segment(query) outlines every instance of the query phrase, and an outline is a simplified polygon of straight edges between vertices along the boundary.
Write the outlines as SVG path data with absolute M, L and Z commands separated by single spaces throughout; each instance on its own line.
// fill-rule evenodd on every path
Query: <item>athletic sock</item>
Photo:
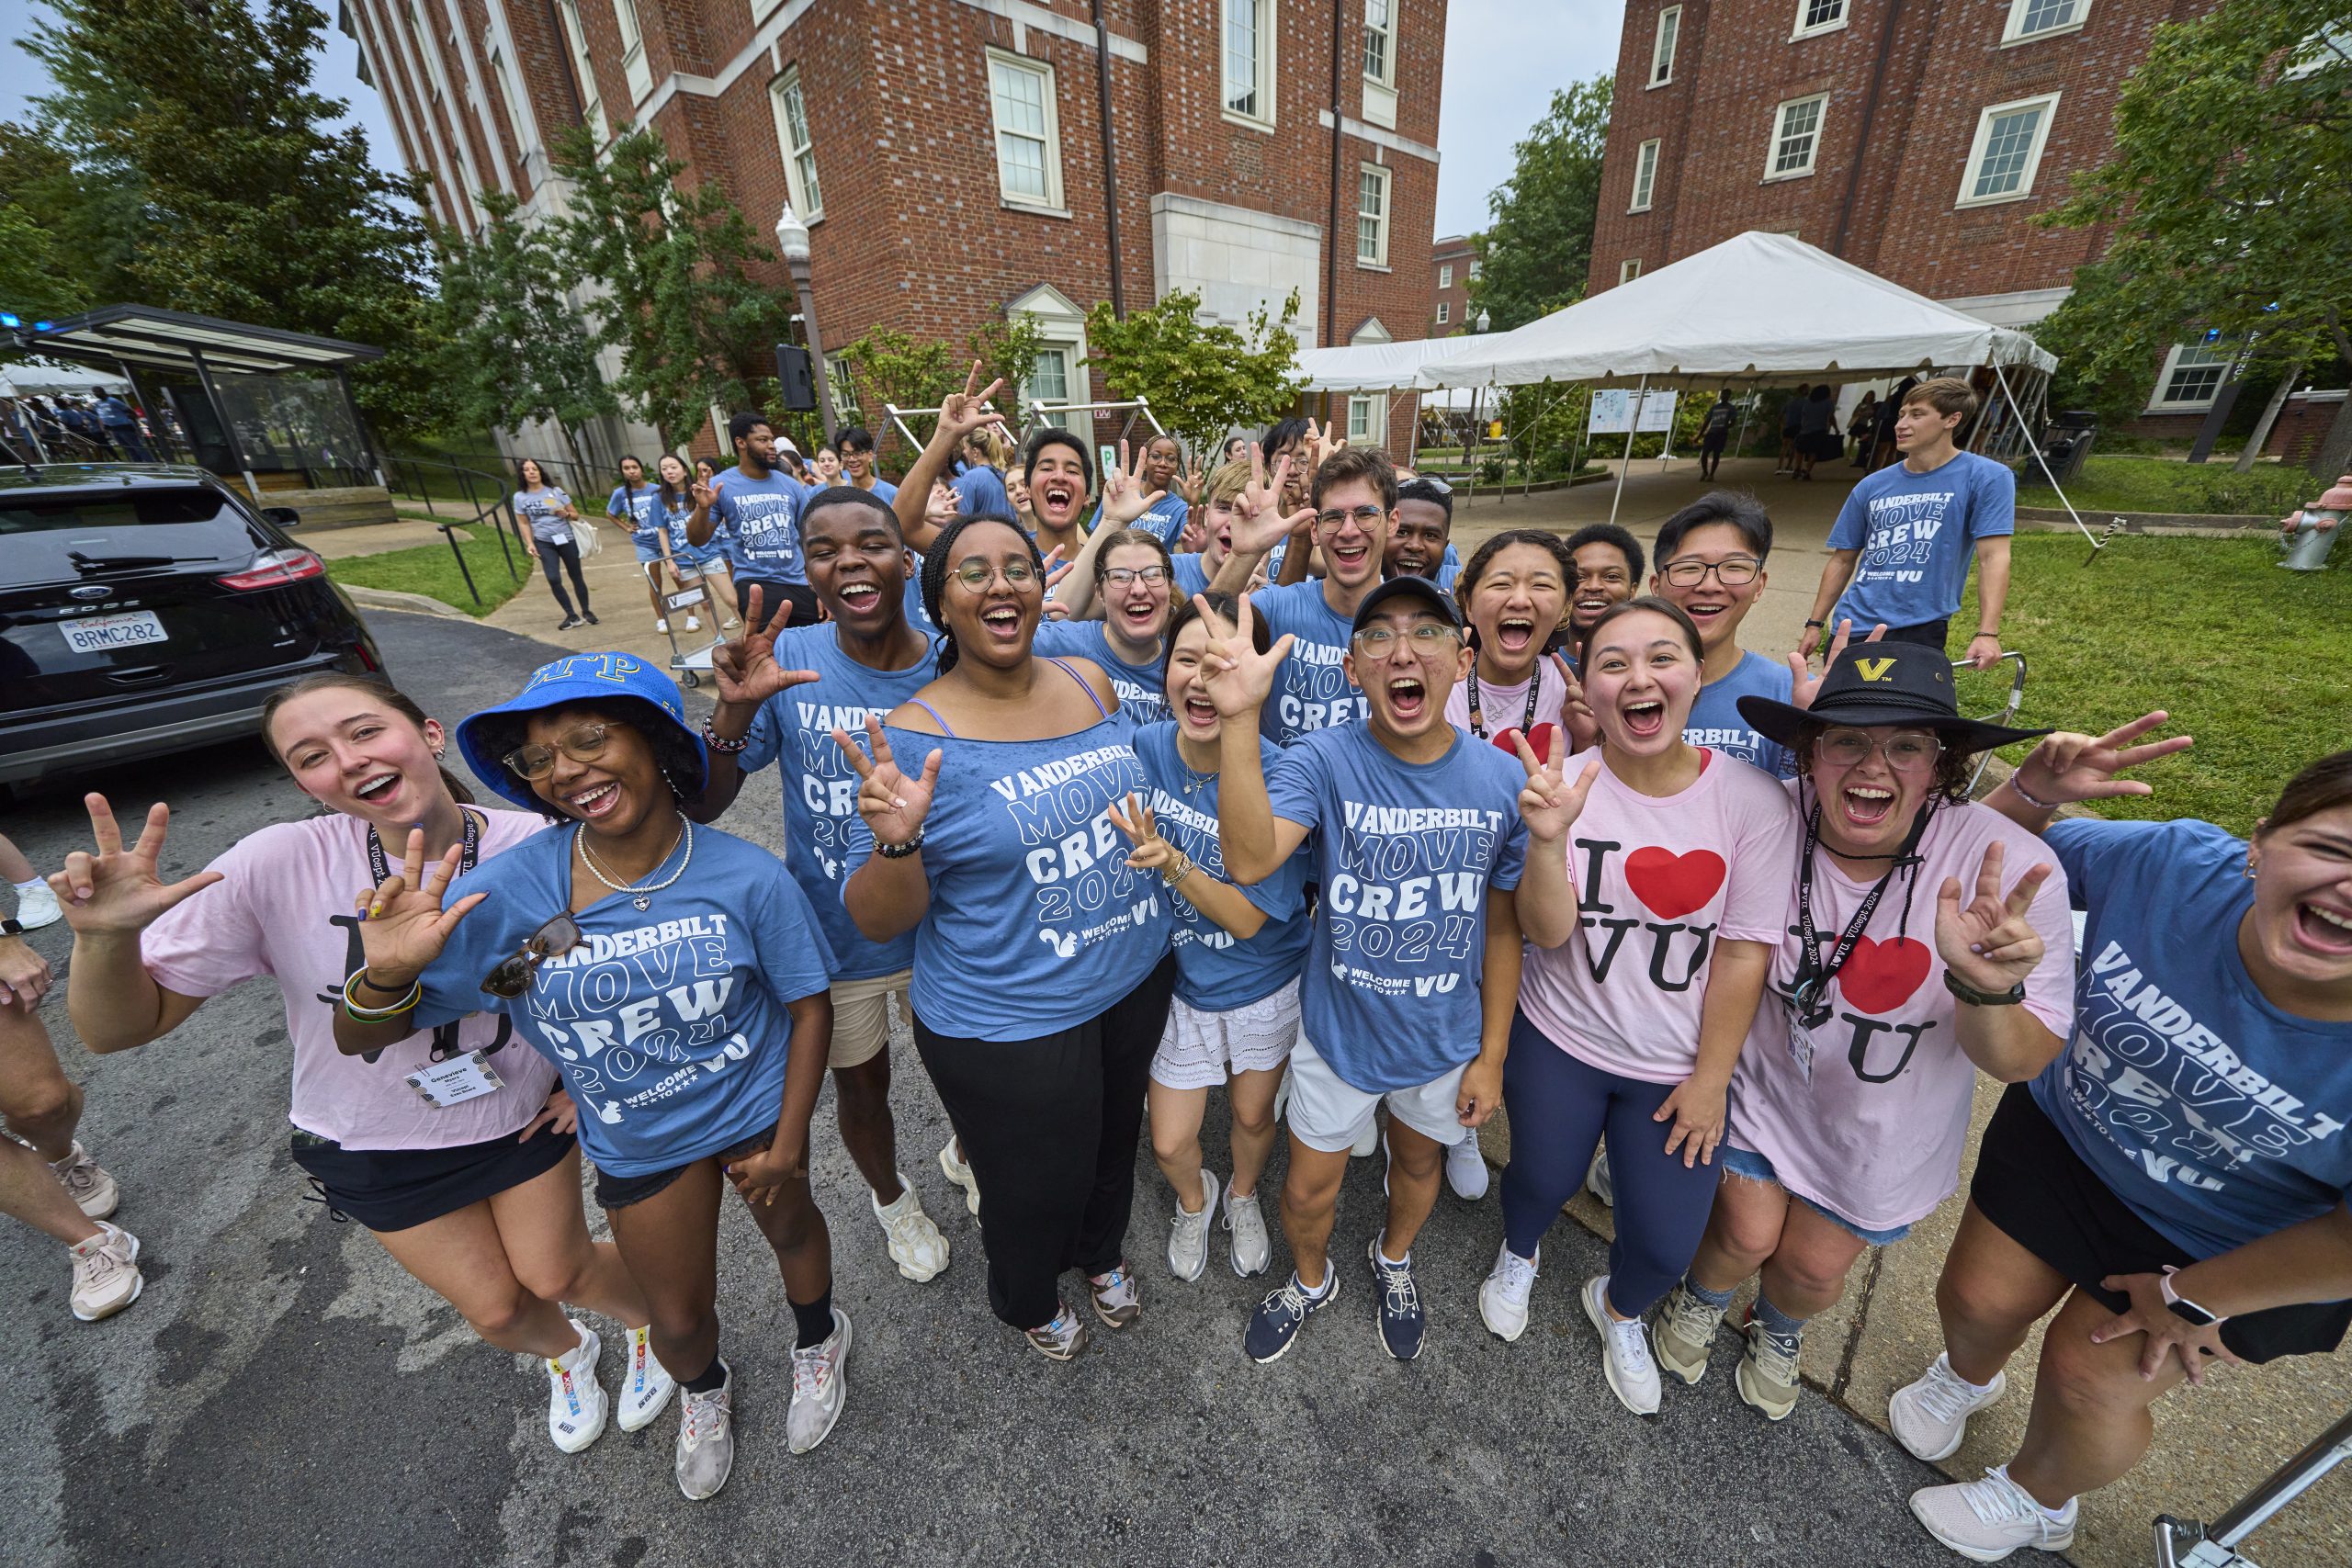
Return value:
M 1681 1282 L 1682 1288 L 1695 1299 L 1718 1311 L 1726 1311 L 1735 1292 L 1733 1289 L 1715 1291 L 1702 1287 L 1686 1274 Z
M 1312 1300 L 1320 1301 L 1329 1294 L 1335 1281 L 1328 1259 L 1325 1269 L 1326 1279 L 1320 1287 L 1313 1288 L 1306 1287 L 1297 1273 L 1294 1270 L 1294 1282 L 1304 1295 Z
M 31 880 L 14 884 L 15 889 L 20 898 L 46 888 L 47 885 L 44 879 L 37 877 Z
M 726 1383 L 728 1370 L 716 1349 L 709 1363 L 701 1373 L 692 1379 L 681 1380 L 680 1386 L 691 1393 L 707 1393 L 717 1391 Z
M 1807 1320 L 1789 1315 L 1776 1306 L 1759 1292 L 1751 1309 L 1751 1318 L 1767 1331 L 1781 1338 L 1793 1340 L 1801 1337 Z
M 831 1290 L 830 1286 L 820 1298 L 809 1303 L 789 1303 L 797 1323 L 796 1348 L 808 1348 L 820 1344 L 831 1335 L 834 1329 Z
M 578 1338 L 572 1349 L 555 1359 L 558 1364 L 566 1371 L 579 1371 L 585 1361 L 588 1349 L 588 1339 L 581 1327 L 576 1322 L 571 1325 Z

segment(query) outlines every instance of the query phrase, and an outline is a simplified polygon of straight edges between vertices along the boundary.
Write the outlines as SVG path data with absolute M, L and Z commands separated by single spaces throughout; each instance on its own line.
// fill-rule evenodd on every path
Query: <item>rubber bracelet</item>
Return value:
M 364 970 L 348 976 L 343 988 L 343 1001 L 345 1013 L 356 1021 L 366 1023 L 387 1021 L 413 1011 L 421 1000 L 421 977 L 391 1006 L 384 1008 L 368 1008 L 357 1003 L 353 997 L 354 987 L 364 977 Z
M 721 754 L 731 755 L 745 751 L 750 743 L 748 735 L 741 739 L 731 740 L 718 736 L 711 723 L 707 721 L 702 729 L 702 737 L 706 744 L 711 750 Z
M 1816 619 L 1808 619 L 1804 624 L 1806 628 L 1826 629 L 1826 622 Z
M 1979 1007 L 2015 1006 L 2022 1003 L 2026 994 L 2024 984 L 2020 981 L 2005 992 L 1984 992 L 1961 979 L 1948 967 L 1943 975 L 1946 987 L 1954 997 L 1970 1005 Z
M 2059 808 L 2058 804 L 2041 800 L 2026 790 L 2018 782 L 2020 774 L 2019 771 L 2013 771 L 2007 781 L 2010 788 L 2025 803 L 2035 809 L 2053 812 Z

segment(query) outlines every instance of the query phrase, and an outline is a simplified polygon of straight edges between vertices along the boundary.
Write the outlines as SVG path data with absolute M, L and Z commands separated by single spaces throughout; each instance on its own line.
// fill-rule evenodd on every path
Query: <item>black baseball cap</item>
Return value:
M 1360 631 L 1377 611 L 1398 598 L 1411 597 L 1458 632 L 1463 625 L 1454 599 L 1430 578 L 1402 573 L 1387 579 L 1367 594 L 1355 614 L 1351 633 Z

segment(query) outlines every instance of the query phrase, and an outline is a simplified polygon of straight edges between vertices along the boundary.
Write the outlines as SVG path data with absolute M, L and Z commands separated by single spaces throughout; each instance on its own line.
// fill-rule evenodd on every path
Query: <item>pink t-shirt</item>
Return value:
M 1558 949 L 1530 947 L 1522 973 L 1519 1007 L 1550 1040 L 1588 1064 L 1620 1076 L 1656 1083 L 1679 1083 L 1695 1065 L 1704 993 L 1716 941 L 1779 942 L 1787 912 L 1800 834 L 1789 796 L 1771 776 L 1712 751 L 1694 784 L 1670 797 L 1648 797 L 1623 785 L 1604 764 L 1564 846 L 1581 911 L 1579 929 Z M 1590 752 L 1569 758 L 1566 775 L 1577 778 Z
M 2028 914 L 2048 951 L 2026 985 L 2026 1010 L 2063 1039 L 2072 1028 L 2075 968 L 2068 887 L 2056 856 L 2035 837 L 1979 803 L 1939 806 L 1919 847 L 1922 857 L 1905 919 L 1905 876 L 1892 881 L 1831 989 L 1832 1017 L 1792 1047 L 1792 1025 L 1779 994 L 1768 994 L 1741 1056 L 1728 1098 L 1728 1140 L 1770 1159 L 1782 1185 L 1866 1230 L 1886 1230 L 1917 1222 L 1956 1190 L 1976 1072 L 1953 1031 L 1958 1002 L 1947 988 L 1934 937 L 1937 892 L 1949 875 L 1972 897 L 1984 852 L 1995 841 L 2004 844 L 2004 891 L 2037 863 L 2053 867 Z M 1811 918 L 1824 962 L 1875 880 L 1854 881 L 1816 850 Z M 1802 953 L 1791 881 L 1783 940 L 1774 964 L 1773 991 L 1786 994 Z
M 1528 713 L 1529 681 L 1504 686 L 1478 680 L 1475 671 L 1469 680 L 1456 682 L 1448 695 L 1445 712 L 1447 720 L 1466 732 L 1470 731 L 1470 689 L 1476 682 L 1482 724 L 1487 741 L 1498 744 L 1507 754 L 1517 756 L 1510 736 L 1520 728 Z M 1548 725 L 1557 733 L 1566 695 L 1566 684 L 1548 658 L 1538 658 L 1532 679 L 1535 685 L 1534 718 L 1531 726 L 1531 745 L 1543 758 L 1551 755 L 1541 733 Z
M 345 977 L 362 961 L 353 909 L 356 897 L 372 885 L 365 821 L 334 814 L 264 829 L 240 841 L 210 865 L 224 877 L 165 913 L 142 935 L 141 960 L 157 984 L 187 997 L 210 998 L 263 974 L 276 978 L 282 992 L 293 1055 L 289 1119 L 296 1127 L 356 1149 L 447 1148 L 516 1134 L 539 1111 L 556 1084 L 554 1068 L 495 1015 L 470 1015 L 453 1027 L 458 1052 L 505 1043 L 487 1059 L 505 1085 L 502 1089 L 442 1110 L 426 1103 L 405 1082 L 405 1074 L 429 1063 L 435 1033 L 424 1031 L 386 1049 L 374 1062 L 340 1053 L 332 1035 L 334 1012 Z M 486 860 L 542 829 L 543 818 L 514 810 L 485 810 L 479 853 Z

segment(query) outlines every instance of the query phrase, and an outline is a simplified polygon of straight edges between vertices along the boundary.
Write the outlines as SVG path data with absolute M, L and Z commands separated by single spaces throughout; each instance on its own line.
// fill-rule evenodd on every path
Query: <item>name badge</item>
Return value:
M 504 1087 L 502 1077 L 488 1065 L 483 1052 L 478 1050 L 445 1062 L 427 1065 L 406 1076 L 406 1082 L 423 1100 L 437 1109 L 447 1109 L 497 1091 Z
M 1815 1042 L 1802 1014 L 1794 1006 L 1785 1009 L 1788 1032 L 1788 1052 L 1804 1082 L 1810 1085 L 1815 1050 Z
M 548 542 L 558 546 L 571 543 L 571 534 L 567 530 L 559 530 L 549 536 Z

